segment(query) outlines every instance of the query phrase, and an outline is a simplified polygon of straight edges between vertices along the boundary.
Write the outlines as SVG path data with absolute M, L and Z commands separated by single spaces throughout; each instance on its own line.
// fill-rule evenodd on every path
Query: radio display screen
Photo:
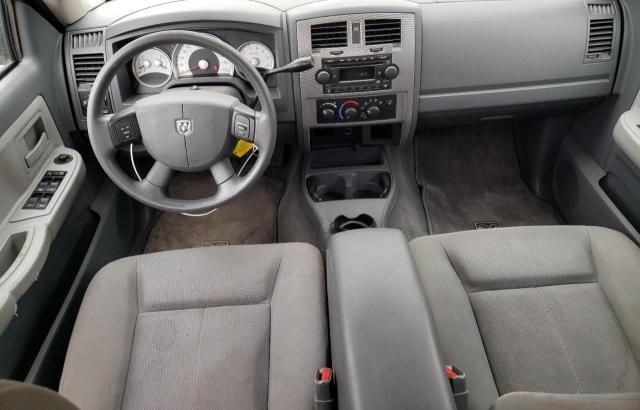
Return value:
M 339 69 L 339 82 L 361 81 L 365 81 L 372 80 L 375 78 L 375 66 L 357 66 L 355 67 L 345 67 Z

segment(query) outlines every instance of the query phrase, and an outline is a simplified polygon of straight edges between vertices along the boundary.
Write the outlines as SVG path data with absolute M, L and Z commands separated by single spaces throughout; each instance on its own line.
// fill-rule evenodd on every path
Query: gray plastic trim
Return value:
M 559 101 L 608 95 L 612 90 L 620 42 L 621 19 L 617 11 L 615 16 L 614 53 L 610 61 L 585 63 L 585 49 L 588 35 L 589 17 L 584 0 L 521 0 L 517 1 L 489 1 L 441 2 L 422 5 L 423 40 L 420 112 L 441 112 Z

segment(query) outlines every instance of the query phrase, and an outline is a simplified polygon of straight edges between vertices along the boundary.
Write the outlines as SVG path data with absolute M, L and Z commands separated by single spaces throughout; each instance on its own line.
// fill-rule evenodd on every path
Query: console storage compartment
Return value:
M 427 409 L 454 410 L 455 406 L 449 382 L 445 375 L 444 364 L 440 355 L 432 315 L 418 279 L 406 238 L 401 231 L 393 229 L 362 229 L 336 234 L 330 238 L 327 253 L 327 286 L 333 368 L 337 385 L 338 409 L 366 409 L 423 408 Z

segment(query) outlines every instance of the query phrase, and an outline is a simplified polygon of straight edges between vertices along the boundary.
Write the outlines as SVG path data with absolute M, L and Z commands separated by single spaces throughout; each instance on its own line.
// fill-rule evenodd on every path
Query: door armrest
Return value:
M 640 168 L 640 108 L 635 108 L 622 114 L 619 119 L 614 129 L 614 139 L 616 143 L 620 148 L 631 160 L 636 166 Z

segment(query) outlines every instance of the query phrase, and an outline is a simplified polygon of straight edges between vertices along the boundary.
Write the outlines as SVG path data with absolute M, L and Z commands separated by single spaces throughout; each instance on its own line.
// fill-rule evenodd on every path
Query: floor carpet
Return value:
M 163 212 L 152 229 L 146 246 L 145 253 L 196 247 L 270 243 L 277 242 L 276 221 L 277 208 L 284 189 L 284 182 L 262 176 L 262 179 L 254 185 L 246 192 L 230 203 L 219 208 L 211 214 L 203 217 L 192 217 L 173 213 Z M 172 197 L 185 199 L 206 197 L 215 193 L 215 185 L 209 173 L 200 174 L 179 174 L 174 176 L 169 187 L 169 192 Z
M 512 130 L 511 122 L 488 122 L 476 125 L 431 130 L 416 137 L 417 161 L 419 181 L 422 187 L 422 197 L 432 234 L 505 226 L 543 225 L 558 224 L 553 208 L 532 194 L 528 187 L 521 179 Z

